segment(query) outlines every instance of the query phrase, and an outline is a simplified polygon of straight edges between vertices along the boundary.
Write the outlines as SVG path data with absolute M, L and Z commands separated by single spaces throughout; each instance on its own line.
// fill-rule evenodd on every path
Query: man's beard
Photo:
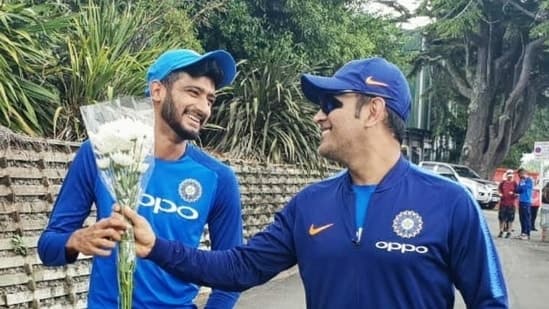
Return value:
M 161 110 L 161 116 L 168 125 L 176 134 L 181 140 L 195 140 L 199 138 L 198 132 L 195 132 L 185 129 L 181 123 L 181 116 L 178 112 L 173 101 L 171 93 L 166 96 L 163 106 Z

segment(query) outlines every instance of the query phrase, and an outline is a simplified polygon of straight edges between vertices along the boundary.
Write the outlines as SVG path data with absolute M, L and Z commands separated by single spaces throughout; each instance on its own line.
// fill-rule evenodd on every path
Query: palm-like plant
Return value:
M 45 6 L 41 5 L 30 6 L 18 1 L 0 2 L 0 124 L 6 126 L 15 131 L 19 131 L 34 136 L 44 134 L 47 130 L 51 121 L 53 113 L 58 103 L 58 97 L 54 88 L 46 82 L 46 78 L 49 72 L 56 62 L 49 48 L 45 42 L 47 35 L 46 31 L 49 29 L 62 27 L 63 22 L 41 20 L 40 13 Z
M 161 2 L 154 6 L 141 1 L 134 5 L 132 1 L 94 0 L 81 7 L 81 12 L 71 21 L 71 30 L 65 38 L 66 53 L 62 55 L 62 61 L 66 66 L 60 79 L 62 107 L 56 113 L 56 136 L 68 139 L 83 138 L 84 131 L 80 124 L 78 111 L 80 106 L 108 99 L 114 96 L 135 95 L 143 95 L 145 87 L 145 72 L 148 67 L 160 53 L 168 49 L 180 46 L 190 48 L 201 49 L 195 37 L 191 20 L 182 9 L 170 11 L 168 2 Z
M 303 98 L 300 90 L 299 79 L 302 72 L 311 71 L 300 59 L 284 59 L 287 55 L 278 51 L 265 54 L 263 63 L 258 65 L 244 63 L 240 65 L 240 75 L 232 88 L 226 89 L 220 97 L 221 103 L 214 108 L 212 124 L 206 132 L 203 139 L 205 146 L 219 152 L 228 152 L 234 157 L 278 163 L 292 163 L 301 164 L 311 167 L 321 167 L 325 162 L 319 158 L 316 150 L 319 133 L 318 127 L 312 119 L 316 109 Z

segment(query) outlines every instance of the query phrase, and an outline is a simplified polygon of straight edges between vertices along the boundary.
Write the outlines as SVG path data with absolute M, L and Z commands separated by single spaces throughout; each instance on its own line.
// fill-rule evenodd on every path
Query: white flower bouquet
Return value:
M 149 100 L 138 101 L 133 98 L 124 98 L 108 102 L 80 107 L 90 141 L 93 147 L 97 165 L 102 180 L 117 203 L 122 207 L 130 207 L 137 211 L 141 196 L 146 187 L 148 180 L 153 168 L 154 158 L 153 123 L 154 117 L 151 104 Z M 133 278 L 136 256 L 133 229 L 128 229 L 123 235 L 118 247 L 117 266 L 119 289 L 119 309 L 132 309 Z

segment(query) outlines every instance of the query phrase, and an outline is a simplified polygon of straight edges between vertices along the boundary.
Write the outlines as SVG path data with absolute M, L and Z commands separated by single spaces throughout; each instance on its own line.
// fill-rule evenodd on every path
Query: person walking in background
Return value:
M 503 237 L 505 232 L 505 238 L 509 238 L 511 236 L 512 226 L 515 217 L 516 199 L 516 195 L 517 183 L 513 180 L 514 176 L 514 171 L 510 169 L 511 170 L 507 170 L 502 181 L 499 185 L 498 189 L 501 195 L 500 205 L 498 213 L 499 225 L 500 230 L 499 231 L 498 237 Z
M 547 204 L 549 204 L 549 180 L 543 187 L 541 194 L 541 197 L 542 203 Z
M 401 155 L 401 144 L 411 106 L 410 90 L 404 74 L 393 64 L 380 57 L 349 61 L 331 77 L 304 74 L 300 82 L 305 97 L 320 108 L 313 118 L 321 130 L 319 154 L 348 167 L 338 174 L 308 186 L 295 195 L 267 228 L 250 239 L 247 245 L 224 251 L 203 251 L 155 236 L 145 220 L 127 207 L 123 209 L 125 215 L 133 222 L 138 254 L 181 279 L 218 288 L 241 291 L 266 282 L 280 272 L 297 264 L 305 289 L 307 309 L 372 308 L 451 308 L 454 304 L 455 289 L 460 291 L 468 308 L 508 308 L 507 291 L 497 251 L 480 208 L 464 187 L 450 180 L 430 173 L 410 163 Z M 113 213 L 112 222 L 124 222 L 121 214 Z
M 155 164 L 150 180 L 139 205 L 139 214 L 146 218 L 156 234 L 192 247 L 198 247 L 206 223 L 208 226 L 212 250 L 228 249 L 243 242 L 240 196 L 237 179 L 234 171 L 193 144 L 211 114 L 216 90 L 232 83 L 236 73 L 235 61 L 229 53 L 219 50 L 201 55 L 192 50 L 177 49 L 167 51 L 161 55 L 148 70 L 147 77 L 146 95 L 150 97 L 154 114 Z M 117 308 L 118 288 L 116 273 L 116 254 L 111 251 L 118 236 L 109 226 L 107 218 L 111 215 L 113 199 L 100 179 L 91 143 L 87 140 L 81 146 L 72 163 L 56 201 L 48 224 L 38 242 L 38 252 L 43 263 L 48 266 L 59 266 L 75 262 L 79 254 L 93 255 L 87 303 L 89 309 Z M 196 308 L 193 301 L 198 292 L 198 287 L 169 274 L 153 263 L 145 261 L 137 261 L 133 299 L 133 308 L 171 308 L 186 309 Z M 233 308 L 239 293 L 214 290 L 211 294 L 205 308 Z M 82 226 L 94 203 L 97 211 L 97 222 L 87 226 Z
M 519 183 L 516 190 L 519 196 L 519 216 L 521 227 L 521 234 L 518 239 L 526 240 L 530 240 L 531 220 L 531 209 L 532 199 L 533 183 L 532 179 L 524 168 L 519 168 L 518 173 L 520 178 Z
M 538 231 L 535 224 L 540 206 L 541 202 L 540 189 L 540 185 L 538 182 L 534 187 L 532 196 L 531 213 L 531 231 Z

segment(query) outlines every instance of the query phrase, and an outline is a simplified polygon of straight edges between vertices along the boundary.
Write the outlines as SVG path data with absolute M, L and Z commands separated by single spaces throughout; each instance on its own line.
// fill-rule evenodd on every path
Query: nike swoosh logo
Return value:
M 318 227 L 315 228 L 313 223 L 310 227 L 309 230 L 309 234 L 310 236 L 314 236 L 327 229 L 334 225 L 332 224 L 328 224 Z
M 377 86 L 388 87 L 388 84 L 378 81 L 374 80 L 372 76 L 368 76 L 365 81 L 367 85 L 372 85 Z

